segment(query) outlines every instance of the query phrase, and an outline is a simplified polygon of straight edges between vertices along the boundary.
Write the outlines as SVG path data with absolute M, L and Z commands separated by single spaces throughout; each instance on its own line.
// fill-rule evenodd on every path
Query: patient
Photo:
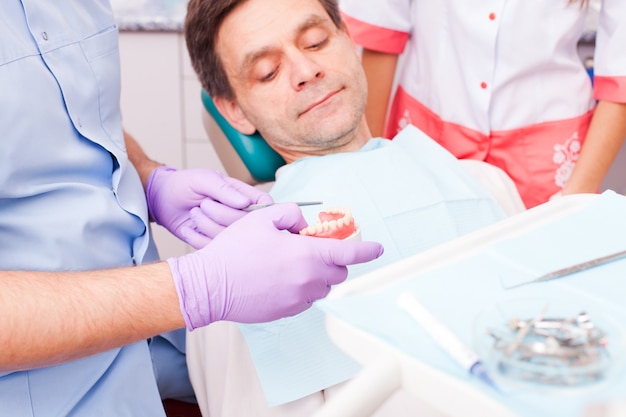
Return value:
M 377 240 L 385 246 L 385 253 L 376 261 L 350 268 L 350 278 L 416 253 L 492 223 L 504 217 L 504 212 L 491 196 L 454 157 L 414 127 L 409 126 L 391 141 L 371 138 L 363 115 L 367 96 L 366 82 L 357 51 L 343 25 L 334 0 L 272 0 L 271 7 L 263 0 L 190 0 L 184 32 L 193 66 L 222 115 L 240 132 L 250 135 L 257 130 L 288 163 L 279 170 L 271 193 L 276 202 L 322 200 L 323 206 L 302 207 L 309 223 L 315 222 L 317 213 L 325 208 L 345 207 L 351 210 L 365 240 Z M 308 416 L 361 370 L 358 365 L 334 345 L 325 332 L 323 314 L 314 307 L 304 314 L 262 325 L 241 325 L 223 322 L 189 333 L 187 351 L 191 377 L 204 416 Z

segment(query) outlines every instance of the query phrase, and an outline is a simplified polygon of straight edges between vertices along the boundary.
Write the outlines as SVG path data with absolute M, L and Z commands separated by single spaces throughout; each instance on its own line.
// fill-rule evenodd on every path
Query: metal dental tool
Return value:
M 546 304 L 537 316 L 520 328 L 515 335 L 512 342 L 508 345 L 505 351 L 506 356 L 510 356 L 519 346 L 528 333 L 537 323 L 542 321 L 543 317 L 549 306 L 550 305 Z
M 281 204 L 277 202 L 274 203 L 264 204 L 252 204 L 242 210 L 245 211 L 251 211 L 271 206 L 277 204 Z M 294 202 L 299 206 L 306 206 L 323 204 L 323 202 L 321 201 L 312 201 L 310 202 Z
M 505 287 L 506 290 L 520 287 L 529 284 L 547 281 L 556 279 L 601 265 L 621 258 L 626 257 L 626 249 L 615 253 L 587 261 L 550 272 L 532 280 Z
M 497 367 L 502 374 L 512 378 L 555 386 L 573 386 L 587 384 L 602 379 L 610 364 L 611 356 L 607 349 L 609 337 L 602 328 L 596 326 L 586 312 L 582 311 L 575 315 L 560 317 L 544 317 L 547 309 L 547 304 L 537 316 L 527 319 L 512 317 L 501 325 L 488 328 L 487 332 L 493 339 L 493 353 L 498 362 Z

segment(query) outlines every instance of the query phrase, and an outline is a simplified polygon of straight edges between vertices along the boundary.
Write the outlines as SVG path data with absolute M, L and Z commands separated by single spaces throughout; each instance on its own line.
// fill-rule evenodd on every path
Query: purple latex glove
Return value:
M 156 223 L 163 226 L 173 234 L 196 249 L 202 248 L 226 227 L 248 213 L 240 210 L 251 204 L 274 202 L 270 195 L 239 180 L 226 176 L 221 172 L 209 169 L 200 169 L 178 170 L 163 165 L 152 172 L 147 183 L 146 194 L 150 216 Z M 205 210 L 199 209 L 202 204 Z
M 309 308 L 315 300 L 325 297 L 333 285 L 344 281 L 348 275 L 346 265 L 370 261 L 380 256 L 384 249 L 377 242 L 347 241 L 303 236 L 296 233 L 307 225 L 300 210 L 294 203 L 285 203 L 252 212 L 226 229 L 202 250 L 177 258 L 168 259 L 178 293 L 182 312 L 189 330 L 220 320 L 248 323 L 266 322 L 297 314 Z

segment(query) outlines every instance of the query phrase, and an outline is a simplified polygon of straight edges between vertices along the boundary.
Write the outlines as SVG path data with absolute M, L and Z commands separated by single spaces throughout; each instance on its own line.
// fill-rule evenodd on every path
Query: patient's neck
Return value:
M 277 151 L 283 158 L 288 163 L 294 162 L 305 157 L 314 156 L 321 156 L 331 154 L 350 152 L 354 152 L 360 150 L 372 137 L 370 130 L 364 118 L 362 118 L 357 127 L 349 134 L 351 135 L 343 145 L 334 148 L 318 149 L 319 150 L 309 149 L 305 151 L 292 149 L 286 150 L 276 149 Z

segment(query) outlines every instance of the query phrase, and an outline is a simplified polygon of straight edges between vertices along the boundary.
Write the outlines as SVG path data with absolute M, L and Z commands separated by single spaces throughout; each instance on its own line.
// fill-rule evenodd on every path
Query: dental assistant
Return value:
M 340 0 L 340 6 L 355 42 L 363 47 L 362 62 L 368 76 L 370 94 L 366 116 L 374 135 L 381 133 L 390 139 L 407 124 L 413 124 L 436 140 L 458 157 L 483 160 L 501 168 L 512 177 L 528 209 L 542 203 L 558 193 L 566 194 L 598 191 L 603 180 L 626 136 L 626 23 L 626 2 L 619 0 L 603 0 L 596 39 L 595 66 L 595 83 L 593 87 L 577 52 L 577 43 L 581 37 L 588 8 L 587 0 L 557 0 L 545 1 L 501 0 L 484 2 L 457 0 L 430 1 L 426 0 Z M 392 94 L 393 75 L 397 73 L 397 87 Z
M 300 210 L 293 204 L 278 205 L 249 214 L 241 210 L 251 203 L 271 202 L 269 195 L 212 170 L 177 170 L 150 160 L 130 135 L 123 133 L 119 103 L 120 83 L 118 35 L 108 0 L 45 2 L 34 0 L 3 0 L 0 7 L 0 257 L 0 416 L 165 416 L 161 399 L 192 395 L 184 364 L 184 327 L 190 330 L 218 321 L 262 322 L 297 314 L 328 293 L 330 286 L 346 279 L 348 264 L 365 262 L 380 256 L 382 248 L 374 242 L 346 242 L 307 238 L 293 233 L 307 225 Z M 159 263 L 149 227 L 151 218 L 199 251 Z M 179 367 L 161 360 L 175 356 Z M 201 212 L 200 205 L 208 207 L 208 217 Z

